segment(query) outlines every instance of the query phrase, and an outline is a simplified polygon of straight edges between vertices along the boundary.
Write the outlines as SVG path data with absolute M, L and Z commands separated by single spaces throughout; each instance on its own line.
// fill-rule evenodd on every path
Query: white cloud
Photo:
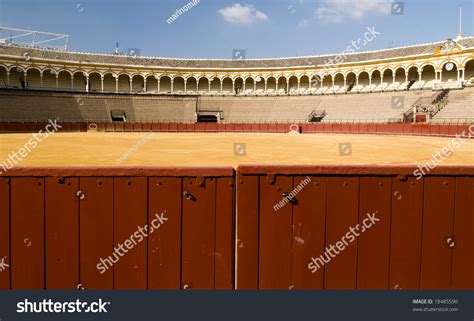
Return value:
M 240 24 L 245 24 L 249 25 L 258 22 L 263 22 L 268 20 L 268 16 L 264 13 L 257 10 L 254 6 L 247 4 L 241 5 L 240 3 L 236 3 L 231 6 L 223 8 L 217 11 L 224 19 L 226 22 Z
M 359 20 L 367 14 L 372 13 L 386 15 L 390 14 L 390 3 L 382 0 L 323 0 L 315 12 L 315 18 L 324 23 L 340 23 L 347 19 Z

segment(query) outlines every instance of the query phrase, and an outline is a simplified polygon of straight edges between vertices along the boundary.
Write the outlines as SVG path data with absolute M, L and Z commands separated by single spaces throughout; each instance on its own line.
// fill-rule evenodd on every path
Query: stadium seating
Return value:
M 454 90 L 450 91 L 447 101 L 447 105 L 442 109 L 433 117 L 432 122 L 435 123 L 454 123 L 458 122 L 463 123 L 469 123 L 474 122 L 474 87 L 467 87 L 462 90 Z
M 0 93 L 0 122 L 43 121 L 58 118 L 66 122 L 111 122 L 111 110 L 123 112 L 128 122 L 157 122 L 194 123 L 200 111 L 220 116 L 220 123 L 306 123 L 313 112 L 326 115 L 321 122 L 379 122 L 402 121 L 404 112 L 411 109 L 415 104 L 430 102 L 439 93 L 428 90 L 421 90 L 396 92 L 358 93 L 334 95 L 334 94 L 310 96 L 267 95 L 263 96 L 225 95 L 214 96 L 210 95 L 201 96 L 197 101 L 195 97 L 184 95 L 165 96 L 136 94 L 119 94 L 79 93 L 48 91 L 33 91 L 2 89 Z M 446 106 L 437 113 L 431 121 L 438 123 L 455 122 L 465 123 L 474 120 L 474 88 L 470 87 L 463 90 L 452 90 L 449 94 Z M 396 97 L 399 105 L 393 105 Z

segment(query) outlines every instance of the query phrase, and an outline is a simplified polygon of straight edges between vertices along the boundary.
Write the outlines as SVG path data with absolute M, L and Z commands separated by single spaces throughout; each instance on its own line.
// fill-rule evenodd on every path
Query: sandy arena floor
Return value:
M 7 160 L 13 151 L 17 152 L 25 145 L 31 149 L 15 166 L 203 166 L 236 166 L 240 164 L 273 164 L 278 165 L 293 164 L 318 165 L 341 164 L 414 165 L 427 162 L 432 158 L 432 154 L 447 146 L 453 138 L 365 135 L 291 134 L 221 133 L 57 133 L 42 140 L 35 149 L 31 143 L 32 134 L 0 134 L 0 165 Z M 441 165 L 474 165 L 474 140 L 464 140 L 459 144 L 451 143 L 451 147 L 454 151 L 450 156 L 442 161 Z

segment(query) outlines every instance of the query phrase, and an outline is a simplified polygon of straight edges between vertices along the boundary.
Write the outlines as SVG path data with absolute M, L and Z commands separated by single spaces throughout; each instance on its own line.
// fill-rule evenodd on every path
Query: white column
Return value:
M 267 92 L 267 84 L 268 80 L 266 78 L 265 80 L 265 81 L 264 87 L 265 85 L 264 89 L 266 95 Z
M 199 90 L 199 84 L 200 78 L 198 79 L 196 79 L 196 91 L 198 94 Z
M 104 77 L 105 76 L 101 75 L 101 91 L 103 94 L 104 90 Z
M 208 79 L 208 91 L 210 94 L 211 90 L 211 79 Z
M 187 90 L 187 78 L 184 78 L 184 91 L 186 94 Z
M 223 91 L 223 81 L 224 80 L 220 79 L 220 93 L 224 92 Z
M 158 78 L 157 81 L 157 88 L 159 94 L 161 89 L 160 86 L 161 78 Z
M 117 77 L 119 76 L 115 77 L 115 81 L 116 93 L 118 93 L 119 89 L 118 87 L 119 83 L 119 77 Z
M 73 90 L 74 86 L 74 74 L 72 74 L 71 77 L 70 85 L 70 89 Z M 41 80 L 40 79 L 41 83 L 41 88 L 43 85 L 43 75 L 41 72 L 40 76 Z
M 344 79 L 344 90 L 346 94 L 347 92 L 347 80 L 346 82 L 347 78 L 345 74 Z
M 246 88 L 246 79 L 243 79 L 243 90 L 242 90 L 245 94 Z
M 9 70 L 6 72 L 7 76 L 7 89 L 9 87 L 10 83 L 10 71 Z
M 360 91 L 359 88 L 359 77 L 358 79 L 359 75 L 356 75 L 356 86 L 357 90 L 355 91 L 359 92 Z
M 89 92 L 89 77 L 87 74 L 86 79 L 86 92 Z
M 133 85 L 133 79 L 131 76 L 129 79 L 129 92 L 132 93 Z
M 254 93 L 256 93 L 256 89 L 257 83 L 255 79 L 254 80 Z
M 384 76 L 382 72 L 381 75 L 381 90 L 384 91 L 384 85 L 383 80 Z
M 144 77 L 144 92 L 147 93 L 147 77 Z
M 232 79 L 232 93 L 235 94 L 235 79 Z
M 372 87 L 372 76 L 369 76 L 369 89 L 370 93 L 372 90 L 371 85 Z
M 320 90 L 322 94 L 323 91 L 323 84 L 324 76 L 319 78 L 321 79 L 321 81 L 320 86 Z
M 332 76 L 332 92 L 335 93 L 335 78 L 336 77 Z
M 171 88 L 171 93 L 175 92 L 174 91 L 174 78 L 170 78 Z
M 55 83 L 56 89 L 58 89 L 59 75 L 60 74 L 56 72 L 55 77 Z M 26 72 L 25 74 L 25 86 L 26 84 Z

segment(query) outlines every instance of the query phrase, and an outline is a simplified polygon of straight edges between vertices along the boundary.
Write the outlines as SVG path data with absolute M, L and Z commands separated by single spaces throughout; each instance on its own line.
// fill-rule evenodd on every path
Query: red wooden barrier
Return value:
M 0 273 L 0 289 L 138 289 L 234 289 L 234 172 L 232 168 L 21 168 L 13 168 L 0 177 L 0 254 L 10 266 L 7 273 Z M 162 214 L 167 219 L 154 234 L 147 228 L 157 223 L 156 216 Z M 138 227 L 150 233 L 148 238 L 140 231 Z
M 143 132 L 144 131 L 147 131 L 148 132 L 152 130 L 152 124 L 150 123 L 144 123 L 142 127 Z
M 470 203 L 474 190 L 474 169 L 470 167 L 445 167 L 435 169 L 418 181 L 413 167 L 267 166 L 244 165 L 238 168 L 236 253 L 237 259 L 237 289 L 416 289 L 474 289 L 474 277 L 471 272 L 474 268 L 474 228 Z M 378 221 L 365 231 L 363 226 L 368 214 L 374 214 Z M 287 202 L 277 206 L 284 198 L 284 193 L 296 192 L 293 203 Z M 338 254 L 324 256 L 324 251 L 333 245 L 340 250 Z M 318 266 L 309 266 L 321 254 L 325 259 L 317 261 Z M 301 182 L 307 177 L 311 179 L 301 188 Z M 351 227 L 358 233 L 348 237 Z
M 124 123 L 114 123 L 115 129 L 115 131 L 119 132 L 123 132 L 124 130 Z
M 176 129 L 180 132 L 184 132 L 187 131 L 187 125 L 185 124 L 178 124 L 178 128 Z
M 186 132 L 255 132 L 286 133 L 296 129 L 302 133 L 325 133 L 378 134 L 392 134 L 438 136 L 453 136 L 460 135 L 464 132 L 464 137 L 468 137 L 469 125 L 456 125 L 402 124 L 398 123 L 394 124 L 367 124 L 369 123 L 349 124 L 345 123 L 339 124 L 315 123 L 298 125 L 296 124 L 228 124 L 206 123 L 189 124 L 149 123 L 75 123 L 63 122 L 61 126 L 60 132 L 76 132 L 99 131 L 113 132 L 134 131 L 138 132 L 143 131 Z M 36 132 L 40 130 L 45 130 L 46 123 L 39 122 L 35 123 L 19 123 L 12 122 L 8 123 L 0 123 L 0 132 Z M 470 137 L 474 137 L 472 133 Z
M 127 132 L 133 131 L 133 124 L 131 123 L 126 122 L 124 123 L 123 124 L 123 129 L 126 133 Z
M 10 180 L 7 178 L 0 178 L 0 258 L 5 259 L 4 263 L 11 266 L 10 249 Z M 0 273 L 0 289 L 2 290 L 10 288 L 10 269 L 6 269 Z
M 133 131 L 135 132 L 139 132 L 143 131 L 143 124 L 141 123 L 133 123 Z

